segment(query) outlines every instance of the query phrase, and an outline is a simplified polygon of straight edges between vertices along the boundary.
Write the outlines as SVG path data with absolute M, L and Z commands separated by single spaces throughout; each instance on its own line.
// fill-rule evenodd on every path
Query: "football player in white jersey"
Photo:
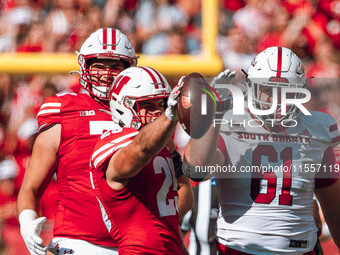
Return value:
M 313 217 L 313 191 L 318 198 L 335 243 L 340 247 L 340 183 L 338 179 L 339 166 L 335 161 L 333 146 L 340 142 L 340 135 L 335 121 L 330 115 L 319 112 L 301 112 L 303 105 L 289 104 L 285 108 L 284 99 L 280 94 L 288 90 L 287 98 L 294 102 L 308 98 L 308 94 L 305 90 L 308 81 L 305 76 L 300 59 L 289 49 L 282 47 L 271 47 L 258 54 L 252 62 L 247 74 L 248 96 L 249 103 L 258 111 L 245 110 L 243 115 L 234 115 L 230 108 L 232 98 L 228 95 L 217 111 L 216 119 L 222 124 L 213 126 L 204 137 L 199 140 L 191 139 L 185 151 L 183 171 L 188 177 L 197 180 L 207 179 L 206 172 L 215 172 L 217 189 L 219 196 L 219 213 L 216 232 L 216 244 L 220 254 L 314 254 L 313 250 L 317 237 L 317 230 Z M 212 84 L 230 84 L 230 70 L 223 72 L 214 80 Z M 280 111 L 286 109 L 286 114 Z

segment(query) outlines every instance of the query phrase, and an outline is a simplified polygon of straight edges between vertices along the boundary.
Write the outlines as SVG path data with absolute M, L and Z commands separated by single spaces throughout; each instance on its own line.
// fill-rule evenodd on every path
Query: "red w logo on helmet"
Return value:
M 116 100 L 116 98 L 113 94 L 119 95 L 119 94 L 122 89 L 128 82 L 131 78 L 127 76 L 120 76 L 119 78 L 118 76 L 111 88 L 110 93 L 110 98 L 114 98 L 112 99 Z

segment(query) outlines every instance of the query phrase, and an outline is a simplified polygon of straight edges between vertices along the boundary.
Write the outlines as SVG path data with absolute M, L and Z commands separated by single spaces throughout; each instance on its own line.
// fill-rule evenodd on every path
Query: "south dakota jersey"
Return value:
M 172 160 L 168 150 L 165 148 L 153 158 L 149 162 L 137 175 L 130 179 L 126 187 L 118 190 L 112 188 L 106 183 L 105 174 L 108 163 L 112 155 L 122 148 L 130 144 L 138 133 L 135 129 L 129 128 L 124 128 L 119 130 L 109 132 L 103 135 L 98 141 L 95 147 L 91 160 L 94 189 L 102 205 L 103 211 L 103 215 L 106 215 L 106 225 L 113 238 L 118 240 L 119 244 L 119 254 L 181 254 L 181 240 L 179 234 L 179 225 L 177 207 L 178 194 L 177 191 L 177 181 L 175 177 L 174 168 Z
M 117 246 L 108 233 L 103 222 L 97 199 L 93 193 L 89 179 L 89 166 L 91 154 L 96 141 L 99 136 L 106 131 L 112 129 L 114 125 L 110 115 L 98 110 L 106 108 L 86 94 L 64 93 L 47 98 L 41 107 L 37 117 L 39 125 L 39 132 L 43 132 L 43 130 L 54 124 L 61 124 L 61 137 L 58 155 L 57 177 L 59 189 L 58 200 L 58 204 L 54 229 L 54 236 L 85 240 L 96 244 L 109 246 L 113 247 Z
M 220 211 L 217 223 L 217 238 L 218 242 L 230 248 L 252 254 L 303 254 L 314 249 L 317 236 L 312 211 L 313 196 L 314 188 L 324 187 L 337 182 L 337 176 L 333 152 L 330 146 L 339 141 L 339 133 L 333 117 L 319 112 L 312 112 L 312 116 L 298 115 L 296 119 L 298 125 L 284 129 L 278 133 L 271 133 L 255 122 L 250 114 L 246 116 L 236 117 L 228 112 L 224 117 L 230 123 L 221 126 L 221 132 L 222 142 L 219 147 L 228 159 L 225 165 L 233 168 L 215 180 L 220 201 Z M 334 162 L 325 162 L 324 153 L 332 156 Z M 329 163 L 329 167 L 322 166 L 323 163 Z

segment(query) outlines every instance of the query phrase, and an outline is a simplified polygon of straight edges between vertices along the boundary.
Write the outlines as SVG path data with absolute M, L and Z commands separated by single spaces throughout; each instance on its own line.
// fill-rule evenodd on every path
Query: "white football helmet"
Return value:
M 171 93 L 171 88 L 163 75 L 154 69 L 149 67 L 137 66 L 139 67 L 131 67 L 121 72 L 115 80 L 110 89 L 109 96 L 110 94 L 110 105 L 113 121 L 123 127 L 131 127 L 136 129 L 140 129 L 142 125 L 141 117 L 142 117 L 139 111 L 139 107 L 138 102 L 146 100 L 161 98 L 167 99 Z
M 261 86 L 276 88 L 292 87 L 295 88 L 307 88 L 307 80 L 303 69 L 301 60 L 289 49 L 284 47 L 270 47 L 257 55 L 253 60 L 247 74 L 247 85 L 251 88 L 252 94 L 252 103 L 255 109 L 263 110 L 266 105 L 271 109 L 272 103 L 260 99 L 261 95 L 260 90 Z M 268 124 L 279 125 L 283 119 L 292 119 L 296 117 L 298 109 L 295 105 L 289 105 L 287 109 L 286 115 L 281 115 L 281 103 L 278 101 L 277 109 L 273 114 L 267 115 L 254 115 L 258 118 Z M 301 93 L 294 93 L 293 98 L 300 98 L 304 95 Z
M 75 52 L 78 54 L 78 63 L 80 67 L 80 83 L 91 95 L 101 100 L 108 100 L 108 94 L 109 88 L 114 79 L 113 77 L 118 75 L 119 70 L 115 70 L 105 69 L 100 71 L 91 71 L 89 68 L 90 64 L 96 61 L 94 59 L 109 59 L 115 61 L 123 60 L 126 68 L 137 65 L 137 58 L 133 46 L 125 34 L 123 34 L 120 30 L 112 28 L 100 28 L 89 36 L 83 44 L 79 52 Z M 106 85 L 104 81 L 97 82 L 104 77 L 106 77 Z M 97 78 L 93 78 L 95 75 Z

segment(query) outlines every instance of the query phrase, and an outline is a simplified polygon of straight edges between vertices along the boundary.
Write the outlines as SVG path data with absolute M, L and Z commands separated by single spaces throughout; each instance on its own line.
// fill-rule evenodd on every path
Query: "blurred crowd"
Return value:
M 145 54 L 200 54 L 202 37 L 201 29 L 202 5 L 201 0 L 18 0 L 1 0 L 0 5 L 0 53 L 39 52 L 43 53 L 72 52 L 79 50 L 81 45 L 88 35 L 101 27 L 116 27 L 127 35 L 134 45 L 137 52 Z M 242 69 L 247 70 L 254 56 L 269 46 L 284 46 L 290 48 L 303 60 L 307 77 L 315 77 L 308 82 L 313 96 L 308 105 L 309 109 L 327 112 L 340 122 L 340 86 L 337 81 L 340 75 L 340 0 L 220 0 L 219 16 L 215 18 L 219 21 L 219 34 L 216 44 L 218 53 L 221 57 L 225 66 L 237 72 L 238 77 L 246 77 Z M 0 250 L 0 254 L 27 254 L 20 236 L 15 207 L 16 198 L 31 151 L 37 128 L 35 117 L 40 105 L 45 98 L 62 91 L 79 92 L 81 88 L 77 75 L 43 74 L 22 75 L 19 70 L 15 76 L 0 72 Z M 51 183 L 49 190 L 43 197 L 42 206 L 42 214 L 48 218 L 50 223 L 45 226 L 46 236 L 50 235 L 53 222 L 53 212 L 56 205 L 56 192 L 55 183 Z

